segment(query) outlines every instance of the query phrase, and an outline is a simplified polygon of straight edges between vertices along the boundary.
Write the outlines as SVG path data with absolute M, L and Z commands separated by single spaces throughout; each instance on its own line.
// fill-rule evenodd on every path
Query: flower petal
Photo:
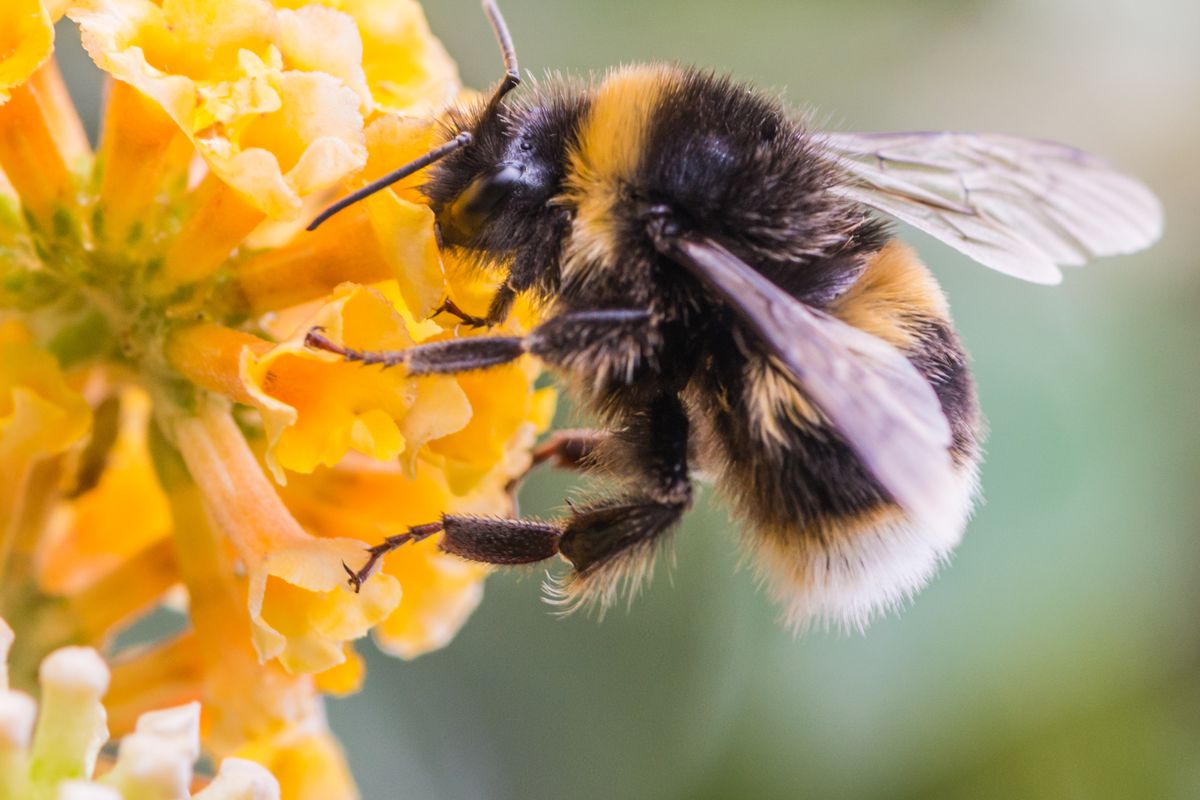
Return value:
M 27 81 L 36 69 L 51 56 L 54 43 L 54 31 L 50 16 L 41 0 L 6 0 L 0 7 L 0 105 L 9 99 L 9 91 Z
M 90 409 L 83 397 L 69 387 L 55 359 L 48 353 L 35 345 L 29 332 L 15 321 L 0 323 L 0 476 L 4 477 L 0 490 L 0 517 L 10 510 L 26 469 L 38 457 L 61 452 L 81 439 L 87 432 L 91 423 Z
M 39 576 L 44 589 L 50 593 L 65 594 L 77 591 L 158 541 L 165 539 L 172 528 L 168 504 L 156 477 L 147 441 L 151 410 L 150 399 L 142 389 L 130 388 L 121 393 L 118 405 L 115 440 L 111 448 L 95 457 L 103 459 L 103 468 L 94 487 L 61 505 L 52 524 L 58 533 L 51 534 L 41 560 L 44 565 Z M 138 508 L 138 514 L 128 514 L 130 508 Z
M 285 729 L 274 735 L 261 738 L 250 742 L 237 753 L 239 757 L 253 761 L 266 767 L 279 781 L 283 795 L 291 800 L 357 800 L 358 796 L 343 752 L 322 720 L 313 720 L 306 724 L 299 724 Z
M 226 406 L 212 399 L 201 402 L 198 416 L 175 419 L 173 428 L 189 472 L 203 492 L 207 514 L 238 550 L 248 579 L 247 602 L 253 629 L 253 642 L 262 661 L 276 659 L 288 671 L 311 673 L 325 671 L 345 660 L 342 643 L 363 635 L 396 607 L 400 598 L 399 584 L 388 576 L 369 582 L 359 594 L 346 588 L 342 562 L 360 559 L 364 544 L 355 539 L 315 539 L 298 526 L 263 473 Z
M 366 367 L 305 346 L 304 339 L 311 327 L 321 327 L 329 337 L 350 347 L 368 349 L 402 349 L 413 344 L 406 322 L 395 305 L 376 289 L 347 284 L 290 338 L 263 355 L 247 351 L 242 360 L 241 379 L 262 413 L 269 440 L 268 463 L 280 482 L 283 468 L 303 473 L 338 462 L 352 449 L 386 461 L 408 452 L 412 459 L 426 442 L 463 428 L 470 416 L 470 406 L 453 377 L 409 378 L 401 368 Z
M 454 100 L 460 87 L 456 68 L 439 41 L 431 34 L 420 5 L 414 0 L 343 0 L 337 4 L 356 20 L 363 42 L 363 66 L 376 109 L 383 112 L 427 113 L 441 109 Z
M 266 768 L 254 762 L 238 758 L 227 758 L 222 762 L 217 775 L 207 788 L 195 795 L 195 800 L 279 800 L 281 793 L 279 783 Z
M 251 619 L 255 622 L 254 641 L 262 659 L 277 658 L 288 672 L 304 674 L 324 671 L 345 661 L 343 642 L 357 638 L 386 617 L 400 601 L 400 586 L 393 580 L 370 581 L 356 594 L 345 587 L 346 575 L 342 565 L 356 562 L 362 558 L 364 544 L 355 539 L 304 539 L 273 548 L 260 562 L 248 564 Z
M 362 166 L 366 158 L 360 96 L 338 76 L 322 71 L 286 65 L 279 44 L 296 45 L 298 23 L 316 15 L 278 11 L 263 0 L 166 0 L 161 7 L 147 0 L 83 0 L 69 14 L 79 23 L 85 48 L 100 67 L 159 103 L 203 156 L 211 170 L 267 215 L 276 218 L 295 217 L 305 196 L 332 185 Z M 329 50 L 359 47 L 352 25 L 325 26 Z M 341 69 L 344 57 L 330 67 Z
M 360 689 L 365 676 L 366 669 L 364 660 L 355 650 L 352 645 L 346 644 L 343 649 L 345 661 L 341 664 L 331 668 L 314 676 L 317 689 L 324 694 L 332 694 L 336 696 L 344 696 L 354 693 Z
M 425 174 L 421 171 L 388 189 L 373 195 L 364 202 L 380 249 L 398 283 L 406 305 L 419 320 L 427 317 L 444 297 L 442 256 L 434 232 L 434 216 L 418 189 Z M 435 144 L 440 129 L 434 119 L 408 117 L 390 114 L 376 117 L 366 129 L 366 138 L 369 155 L 367 166 L 358 178 L 363 183 L 373 180 L 429 151 Z
M 308 476 L 297 476 L 281 493 L 288 506 L 308 528 L 322 535 L 335 535 L 347 529 L 377 540 L 403 531 L 409 526 L 437 520 L 443 512 L 502 513 L 509 511 L 507 495 L 502 491 L 481 491 L 461 498 L 452 493 L 441 470 L 429 462 L 419 462 L 415 474 L 408 474 L 399 464 L 372 462 L 360 457 L 348 459 L 333 469 L 324 469 Z M 409 659 L 446 645 L 463 625 L 482 597 L 482 582 L 491 570 L 485 565 L 467 562 L 439 551 L 435 538 L 401 548 L 385 556 L 380 573 L 397 579 L 404 591 L 399 606 L 375 630 L 376 641 L 388 652 Z

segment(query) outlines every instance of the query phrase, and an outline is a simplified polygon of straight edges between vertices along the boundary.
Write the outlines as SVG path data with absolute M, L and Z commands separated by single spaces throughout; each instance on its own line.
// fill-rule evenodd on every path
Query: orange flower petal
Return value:
M 54 358 L 34 344 L 29 333 L 17 322 L 0 323 L 0 519 L 6 519 L 21 488 L 26 471 L 35 459 L 63 451 L 81 439 L 91 427 L 91 412 L 83 397 L 69 387 Z
M 236 546 L 247 576 L 247 604 L 252 624 L 253 640 L 261 660 L 277 659 L 289 672 L 318 673 L 344 661 L 343 642 L 362 636 L 395 608 L 400 599 L 400 587 L 394 579 L 371 580 L 359 594 L 347 589 L 342 563 L 359 559 L 365 544 L 355 539 L 316 539 L 301 529 L 268 482 L 228 410 L 214 399 L 202 401 L 197 416 L 174 419 L 173 429 L 189 472 L 203 492 L 205 506 L 215 526 Z
M 291 46 L 302 40 L 296 26 L 314 26 L 307 38 L 325 34 L 327 54 L 360 46 L 353 25 L 330 25 L 316 14 L 278 11 L 262 0 L 166 0 L 161 7 L 147 0 L 82 0 L 69 14 L 80 26 L 85 47 L 99 66 L 156 101 L 190 139 L 211 170 L 265 214 L 276 219 L 296 216 L 305 196 L 328 187 L 362 167 L 366 157 L 360 96 L 338 76 L 322 70 L 293 68 L 284 62 L 280 42 Z M 330 69 L 341 70 L 346 60 L 340 56 Z
M 41 0 L 6 0 L 0 8 L 0 105 L 9 99 L 9 91 L 27 81 L 34 71 L 48 59 L 53 51 L 54 33 L 50 15 Z
M 408 327 L 396 306 L 377 289 L 348 285 L 336 289 L 332 299 L 290 338 L 263 355 L 247 352 L 242 361 L 242 379 L 262 414 L 270 445 L 266 459 L 280 482 L 283 469 L 309 473 L 319 465 L 333 465 L 353 449 L 383 460 L 405 455 L 411 464 L 424 443 L 462 428 L 472 414 L 466 397 L 453 377 L 409 378 L 401 368 L 366 367 L 305 346 L 304 338 L 312 327 L 321 327 L 329 337 L 350 347 L 369 349 L 402 349 L 412 345 Z
M 235 754 L 266 767 L 279 781 L 283 797 L 289 800 L 357 800 L 359 796 L 341 748 L 322 719 L 313 719 L 305 723 L 294 725 L 277 733 L 250 741 Z
M 52 543 L 43 553 L 41 579 L 44 588 L 51 593 L 69 593 L 80 589 L 169 534 L 171 527 L 169 506 L 156 477 L 147 442 L 147 431 L 151 412 L 150 399 L 142 390 L 130 388 L 121 393 L 116 441 L 105 457 L 105 467 L 95 487 L 60 507 L 52 523 L 57 532 L 50 534 Z M 137 514 L 128 514 L 131 508 L 139 509 Z

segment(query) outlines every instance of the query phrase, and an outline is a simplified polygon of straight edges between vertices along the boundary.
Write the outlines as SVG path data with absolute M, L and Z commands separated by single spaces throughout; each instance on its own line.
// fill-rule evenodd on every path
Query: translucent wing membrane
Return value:
M 791 297 L 723 247 L 711 240 L 680 237 L 659 242 L 662 251 L 698 277 L 707 287 L 737 311 L 808 397 L 854 450 L 868 470 L 897 502 L 919 517 L 932 513 L 942 505 L 954 481 L 949 451 L 951 432 L 934 390 L 903 354 L 883 341 Z
M 826 145 L 852 180 L 836 190 L 849 198 L 893 216 L 929 234 L 991 268 L 1032 282 L 1050 284 L 1061 281 L 1060 265 L 1079 265 L 1094 257 L 1133 252 L 1151 245 L 1162 233 L 1162 211 L 1158 200 L 1144 185 L 1093 156 L 1062 144 L 1003 135 L 937 132 L 828 134 Z

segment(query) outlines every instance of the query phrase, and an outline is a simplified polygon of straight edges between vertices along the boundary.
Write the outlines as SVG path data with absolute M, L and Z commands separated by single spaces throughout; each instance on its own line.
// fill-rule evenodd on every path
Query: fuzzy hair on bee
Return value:
M 529 564 L 560 556 L 570 567 L 554 587 L 554 599 L 568 607 L 609 604 L 643 584 L 659 549 L 693 502 L 693 476 L 704 473 L 734 513 L 770 593 L 797 628 L 815 621 L 859 628 L 920 590 L 959 542 L 977 497 L 983 423 L 967 357 L 938 284 L 912 248 L 897 240 L 881 213 L 908 222 L 986 266 L 1033 282 L 1054 283 L 1060 266 L 1147 247 L 1161 231 L 1161 210 L 1147 188 L 1092 156 L 1059 144 L 997 135 L 942 133 L 848 134 L 815 132 L 771 96 L 712 72 L 660 64 L 624 66 L 588 83 L 554 78 L 512 95 L 521 79 L 510 37 L 493 0 L 483 0 L 504 55 L 506 78 L 485 101 L 445 113 L 446 141 L 431 153 L 335 204 L 313 223 L 421 169 L 441 244 L 504 276 L 484 318 L 471 317 L 448 301 L 442 308 L 473 326 L 503 322 L 518 295 L 536 298 L 545 319 L 525 336 L 474 336 L 384 352 L 355 352 L 313 330 L 308 344 L 366 363 L 402 367 L 415 376 L 481 370 L 528 355 L 537 357 L 601 429 L 552 435 L 533 459 L 604 476 L 612 488 L 551 521 L 446 515 L 375 546 L 350 581 L 357 589 L 387 551 L 438 533 L 441 550 L 493 564 Z

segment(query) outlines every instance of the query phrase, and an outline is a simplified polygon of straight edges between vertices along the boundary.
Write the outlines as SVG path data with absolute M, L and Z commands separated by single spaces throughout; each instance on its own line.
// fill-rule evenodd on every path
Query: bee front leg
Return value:
M 488 327 L 494 323 L 489 321 L 490 315 L 489 318 L 484 318 L 473 315 L 463 310 L 455 303 L 453 299 L 448 296 L 430 315 L 431 318 L 443 313 L 449 314 L 459 320 L 459 322 L 471 328 Z
M 638 310 L 616 309 L 567 313 L 535 327 L 527 336 L 488 336 L 466 337 L 418 345 L 403 350 L 387 351 L 367 351 L 350 348 L 332 341 L 319 329 L 310 330 L 305 343 L 310 347 L 338 354 L 350 361 L 386 367 L 405 366 L 411 375 L 453 374 L 483 369 L 508 363 L 528 353 L 539 357 L 548 363 L 560 366 L 572 366 L 583 360 L 594 350 L 620 347 L 637 355 L 648 351 L 650 312 Z

